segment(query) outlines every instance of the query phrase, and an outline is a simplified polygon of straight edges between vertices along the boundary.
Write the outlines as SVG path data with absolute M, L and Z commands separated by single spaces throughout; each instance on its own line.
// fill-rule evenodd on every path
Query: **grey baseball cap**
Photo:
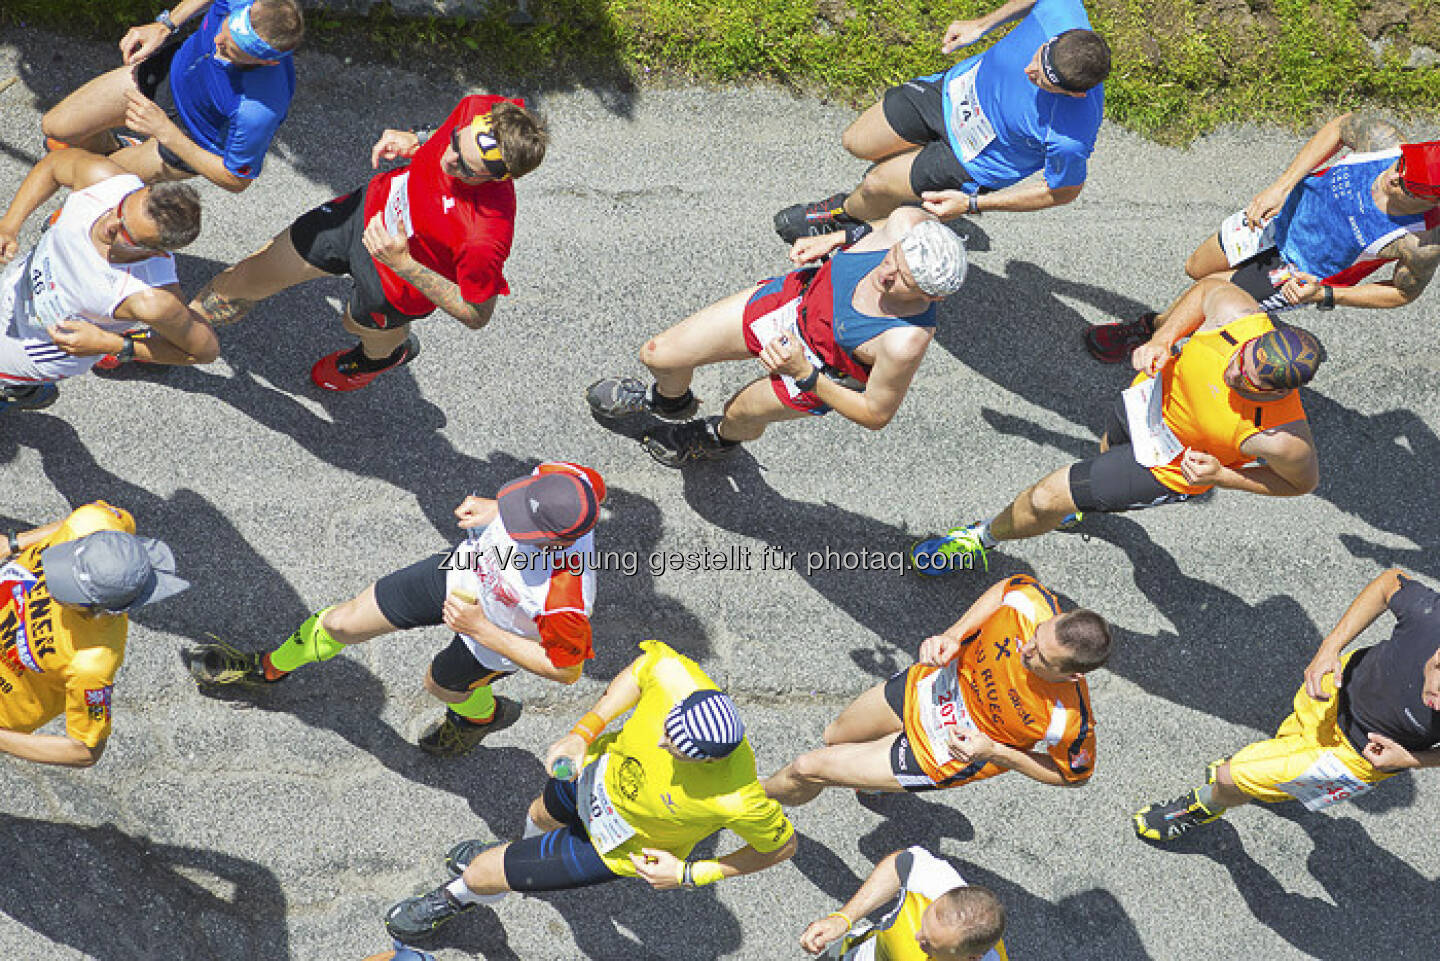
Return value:
M 78 539 L 53 545 L 42 551 L 41 558 L 47 587 L 52 598 L 63 604 L 98 608 L 119 613 L 175 595 L 189 587 L 189 583 L 175 575 L 175 558 L 169 547 L 157 539 L 140 537 L 119 531 L 101 531 Z

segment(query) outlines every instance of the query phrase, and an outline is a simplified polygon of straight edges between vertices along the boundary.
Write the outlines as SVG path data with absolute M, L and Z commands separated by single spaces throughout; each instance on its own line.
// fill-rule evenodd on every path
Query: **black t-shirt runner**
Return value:
M 1338 704 L 1338 723 L 1355 750 L 1364 751 L 1370 732 L 1382 734 L 1412 752 L 1440 746 L 1440 712 L 1430 710 L 1421 699 L 1424 667 L 1440 647 L 1440 594 L 1415 581 L 1401 577 L 1402 586 L 1392 597 L 1388 606 L 1398 619 L 1392 637 L 1371 648 L 1355 653 L 1348 665 Z

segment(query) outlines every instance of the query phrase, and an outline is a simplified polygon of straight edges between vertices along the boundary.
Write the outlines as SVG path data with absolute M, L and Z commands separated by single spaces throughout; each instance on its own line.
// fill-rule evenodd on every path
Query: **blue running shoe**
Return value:
M 51 406 L 58 400 L 59 390 L 54 383 L 47 382 L 22 386 L 0 385 L 0 411 L 13 407 L 25 410 L 39 410 Z
M 977 557 L 983 569 L 988 571 L 988 555 L 980 536 L 981 523 L 953 529 L 944 534 L 923 540 L 913 545 L 909 553 L 910 564 L 917 573 L 926 576 L 940 576 L 975 569 Z

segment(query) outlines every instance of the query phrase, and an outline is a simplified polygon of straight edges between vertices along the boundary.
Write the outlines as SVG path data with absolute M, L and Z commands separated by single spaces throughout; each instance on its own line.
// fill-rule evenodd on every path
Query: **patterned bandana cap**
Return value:
M 695 760 L 706 760 L 724 758 L 734 751 L 744 738 L 744 726 L 733 700 L 726 694 L 717 690 L 697 690 L 669 712 L 664 723 L 664 730 L 671 743 L 680 754 Z
M 1257 378 L 1274 388 L 1294 388 L 1309 383 L 1324 358 L 1322 345 L 1312 334 L 1299 328 L 1287 326 L 1265 333 L 1255 339 L 1254 358 L 1254 371 Z
M 947 296 L 957 291 L 963 283 L 967 272 L 967 259 L 964 243 L 958 235 L 937 221 L 927 220 L 911 228 L 899 242 L 910 271 L 921 290 L 929 296 Z
M 246 53 L 261 60 L 277 60 L 283 57 L 283 53 L 274 49 L 255 30 L 251 21 L 251 4 L 232 12 L 227 20 L 231 37 L 239 48 Z
M 489 113 L 475 116 L 468 128 L 480 151 L 483 164 L 490 175 L 498 180 L 510 179 L 510 172 L 504 160 L 500 146 L 493 132 L 493 121 Z

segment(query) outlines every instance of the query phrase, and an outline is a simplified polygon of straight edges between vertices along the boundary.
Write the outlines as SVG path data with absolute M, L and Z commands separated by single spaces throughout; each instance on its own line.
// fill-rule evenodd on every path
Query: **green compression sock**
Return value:
M 333 608 L 326 608 L 313 614 L 284 642 L 269 655 L 272 666 L 282 672 L 292 671 L 303 665 L 331 659 L 340 653 L 347 646 L 334 640 L 321 624 L 322 617 Z
M 449 709 L 458 715 L 470 721 L 482 723 L 492 720 L 496 710 L 496 702 L 490 685 L 486 684 L 474 689 L 465 701 L 448 705 Z

